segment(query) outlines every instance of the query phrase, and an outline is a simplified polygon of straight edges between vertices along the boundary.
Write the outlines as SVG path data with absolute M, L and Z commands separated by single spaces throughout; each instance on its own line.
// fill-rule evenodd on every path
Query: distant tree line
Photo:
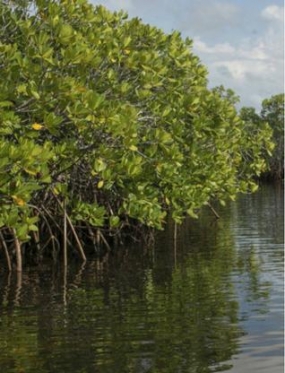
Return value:
M 259 114 L 254 107 L 242 107 L 239 111 L 239 116 L 245 123 L 245 128 L 246 132 L 254 136 L 255 132 L 259 130 L 264 124 L 268 124 L 273 132 L 269 134 L 273 142 L 274 147 L 265 151 L 263 155 L 266 162 L 266 168 L 257 176 L 261 180 L 284 180 L 284 93 L 280 94 L 277 94 L 263 100 L 261 104 L 261 109 Z M 213 91 L 219 94 L 223 99 L 228 100 L 231 104 L 235 106 L 240 102 L 240 98 L 235 93 L 232 89 L 227 89 L 222 85 L 213 88 Z
M 240 116 L 245 122 L 257 127 L 261 125 L 265 122 L 269 124 L 273 132 L 273 136 L 272 139 L 276 147 L 270 153 L 264 154 L 269 168 L 261 174 L 261 179 L 274 180 L 284 180 L 284 93 L 273 96 L 267 99 L 263 100 L 262 105 L 261 112 L 257 114 L 255 109 L 251 107 L 243 107 L 240 111 Z

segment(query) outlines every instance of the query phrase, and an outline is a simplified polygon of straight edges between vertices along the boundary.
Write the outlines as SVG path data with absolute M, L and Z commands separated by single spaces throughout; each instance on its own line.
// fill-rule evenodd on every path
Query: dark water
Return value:
M 190 220 L 178 229 L 176 245 L 173 239 L 173 227 L 170 223 L 167 231 L 158 235 L 156 242 L 150 249 L 134 245 L 102 260 L 89 262 L 84 266 L 74 266 L 65 273 L 58 267 L 26 268 L 21 278 L 0 271 L 0 372 L 7 373 L 74 373 L 133 373 L 197 373 L 225 371 L 234 373 L 259 372 L 279 373 L 283 372 L 283 206 L 283 192 L 282 188 L 264 187 L 257 194 L 244 196 L 220 211 L 221 219 L 217 222 L 207 210 L 199 221 Z

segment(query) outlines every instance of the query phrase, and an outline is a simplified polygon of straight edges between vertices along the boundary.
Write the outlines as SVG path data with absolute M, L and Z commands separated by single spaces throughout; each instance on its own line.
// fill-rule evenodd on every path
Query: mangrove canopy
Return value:
M 187 214 L 195 218 L 200 208 L 216 199 L 223 205 L 227 199 L 234 199 L 238 193 L 254 191 L 258 188 L 253 178 L 265 169 L 264 152 L 272 150 L 271 131 L 266 122 L 255 128 L 241 120 L 233 104 L 218 91 L 207 88 L 207 70 L 193 53 L 191 40 L 182 38 L 178 32 L 168 34 L 137 19 L 128 19 L 124 12 L 112 13 L 102 6 L 95 7 L 84 0 L 53 0 L 1 1 L 0 10 L 0 207 L 0 241 L 8 257 L 15 248 L 19 263 L 23 246 L 50 247 L 56 251 L 64 237 L 65 243 L 79 247 L 84 258 L 81 243 L 89 240 L 96 245 L 99 241 L 107 243 L 109 236 L 118 237 L 123 228 L 128 228 L 130 232 L 139 224 L 161 229 L 168 213 L 179 223 Z

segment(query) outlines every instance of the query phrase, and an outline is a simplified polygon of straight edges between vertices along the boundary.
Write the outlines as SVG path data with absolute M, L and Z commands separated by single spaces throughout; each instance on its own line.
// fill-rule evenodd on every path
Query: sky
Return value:
M 176 30 L 180 31 L 183 38 L 188 37 L 193 40 L 193 51 L 201 60 L 208 70 L 209 88 L 222 85 L 233 90 L 240 98 L 240 106 L 249 106 L 254 107 L 259 111 L 262 100 L 276 94 L 284 92 L 284 0 L 142 0 L 90 0 L 95 5 L 101 4 L 110 10 L 118 10 L 122 9 L 128 12 L 130 18 L 139 17 L 144 22 L 162 29 L 167 33 Z

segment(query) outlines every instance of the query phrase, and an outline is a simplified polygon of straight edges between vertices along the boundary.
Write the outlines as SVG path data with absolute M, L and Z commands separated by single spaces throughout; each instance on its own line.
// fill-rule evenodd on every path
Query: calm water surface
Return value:
M 207 210 L 199 221 L 190 220 L 178 229 L 176 244 L 173 238 L 173 227 L 171 223 L 166 231 L 158 235 L 156 241 L 150 249 L 135 244 L 99 261 L 92 261 L 83 266 L 72 266 L 66 274 L 58 267 L 44 265 L 40 268 L 26 268 L 21 278 L 0 270 L 0 372 L 11 373 L 98 373 L 203 373 L 223 371 L 234 373 L 258 372 L 283 373 L 283 263 L 283 189 L 274 187 L 263 187 L 257 194 L 240 197 L 238 201 L 219 211 L 221 219 L 217 222 Z

